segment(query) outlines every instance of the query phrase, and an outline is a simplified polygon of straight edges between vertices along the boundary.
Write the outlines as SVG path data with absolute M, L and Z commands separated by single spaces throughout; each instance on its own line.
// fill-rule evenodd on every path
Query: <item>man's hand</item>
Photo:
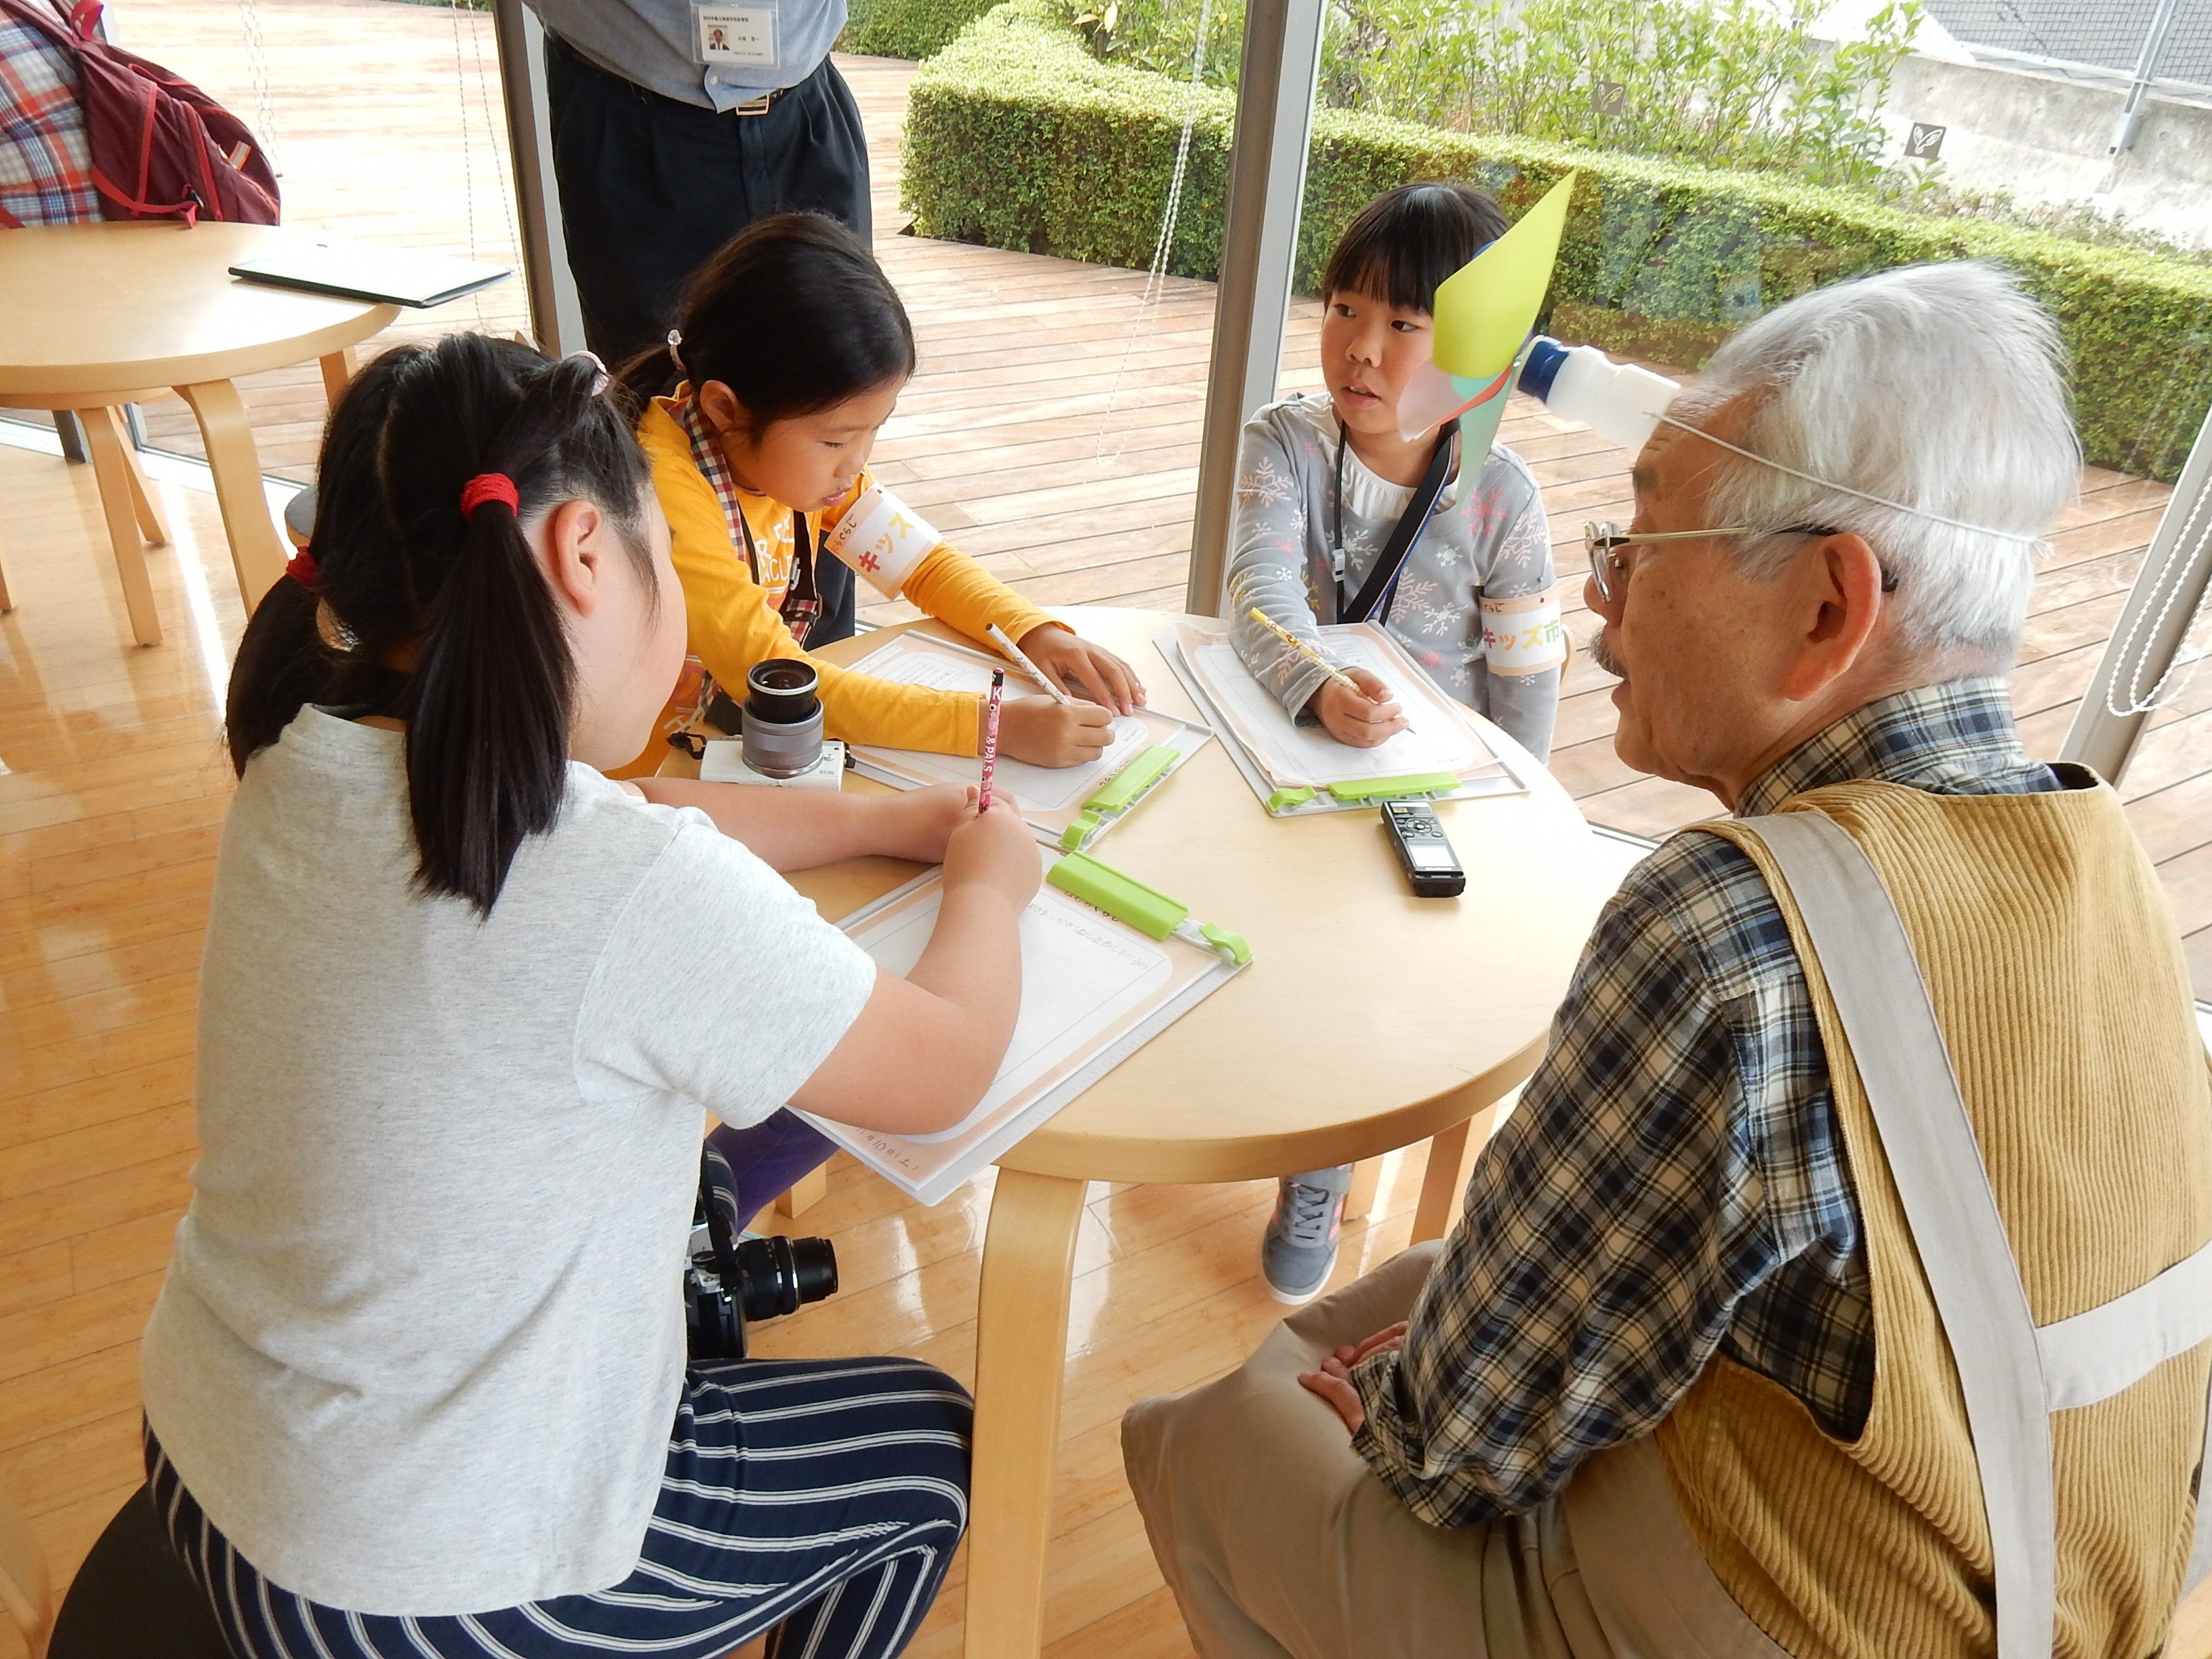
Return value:
M 1127 714 L 1146 703 L 1146 692 L 1132 667 L 1109 650 L 1081 638 L 1057 623 L 1036 627 L 1017 642 L 1035 665 L 1064 691 L 1085 697 L 1118 714 Z
M 1322 1370 L 1298 1374 L 1301 1385 L 1324 1399 L 1337 1413 L 1350 1434 L 1357 1434 L 1364 1423 L 1364 1407 L 1350 1375 L 1352 1369 L 1373 1353 L 1401 1349 L 1408 1327 L 1401 1321 L 1355 1344 L 1344 1345 L 1323 1359 Z
M 1307 705 L 1332 738 L 1352 747 L 1374 748 L 1408 726 L 1400 705 L 1392 701 L 1389 685 L 1369 670 L 1355 666 L 1346 671 L 1361 688 L 1357 695 L 1334 678 L 1324 680 Z

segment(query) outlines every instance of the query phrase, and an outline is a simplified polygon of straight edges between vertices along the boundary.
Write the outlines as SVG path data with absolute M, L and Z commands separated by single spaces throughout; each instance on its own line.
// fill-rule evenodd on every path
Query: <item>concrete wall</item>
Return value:
M 1901 157 L 1909 126 L 1917 122 L 1946 126 L 1940 157 L 1942 177 L 1960 187 L 2009 192 L 2022 203 L 2085 204 L 2189 246 L 2212 246 L 2212 107 L 2153 99 L 2133 149 L 2115 159 L 2106 153 L 2124 100 L 2123 90 L 1987 64 L 1947 62 L 1915 53 L 1902 62 L 1892 82 L 1883 120 L 1891 130 L 1888 159 Z

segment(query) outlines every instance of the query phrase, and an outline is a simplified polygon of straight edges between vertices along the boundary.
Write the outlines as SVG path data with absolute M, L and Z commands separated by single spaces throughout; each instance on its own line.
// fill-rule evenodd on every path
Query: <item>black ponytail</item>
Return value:
M 467 333 L 386 352 L 357 376 L 333 412 L 318 466 L 313 591 L 282 580 L 254 611 L 233 671 L 228 710 L 231 758 L 239 770 L 310 702 L 404 720 L 410 803 L 422 891 L 462 897 L 489 915 L 523 838 L 551 829 L 564 796 L 575 672 L 559 609 L 521 523 L 568 499 L 588 499 L 602 507 L 654 593 L 644 514 L 650 474 L 630 433 L 629 401 L 599 394 L 598 366 L 580 357 L 552 363 L 521 344 Z M 519 512 L 495 500 L 463 514 L 460 496 L 470 478 L 503 473 L 519 491 Z
M 896 290 L 868 250 L 843 225 L 817 214 L 784 214 L 754 222 L 726 244 L 693 276 L 679 307 L 677 349 L 657 346 L 631 360 L 622 370 L 623 383 L 641 403 L 687 380 L 695 388 L 716 380 L 727 386 L 752 419 L 754 436 L 775 422 L 811 414 L 914 373 L 916 357 L 912 326 Z

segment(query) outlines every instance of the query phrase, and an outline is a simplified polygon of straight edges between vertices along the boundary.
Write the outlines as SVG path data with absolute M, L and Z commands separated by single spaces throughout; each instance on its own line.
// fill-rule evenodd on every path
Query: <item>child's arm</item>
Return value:
M 1513 490 L 1525 490 L 1525 497 L 1498 542 L 1489 568 L 1481 579 L 1480 595 L 1486 609 L 1492 602 L 1547 594 L 1555 586 L 1548 523 L 1537 486 L 1518 465 L 1503 484 L 1510 502 Z M 1540 761 L 1548 760 L 1564 669 L 1557 665 L 1532 672 L 1507 672 L 1486 659 L 1480 680 L 1487 702 L 1483 712 Z M 1486 631 L 1555 625 L 1556 606 L 1544 611 L 1510 613 L 1502 617 L 1482 617 Z M 1496 469 L 1486 469 L 1493 474 L 1480 481 L 1486 490 L 1494 483 Z
M 1328 570 L 1322 531 L 1307 508 L 1297 447 L 1284 441 L 1265 414 L 1248 424 L 1243 436 L 1226 589 L 1231 639 L 1241 659 L 1293 718 L 1310 711 L 1338 741 L 1358 747 L 1374 747 L 1405 727 L 1406 722 L 1386 684 L 1364 668 L 1347 670 L 1365 695 L 1353 694 L 1248 615 L 1255 606 L 1291 634 L 1325 652 L 1308 595 L 1308 572 L 1316 558 Z
M 789 789 L 651 776 L 627 786 L 650 801 L 673 807 L 696 807 L 706 812 L 716 826 L 779 872 L 804 870 L 873 854 L 933 863 L 943 860 L 949 836 L 972 814 L 973 789 L 951 784 L 885 795 L 863 795 L 812 789 Z
M 974 560 L 941 538 L 896 584 L 895 594 L 978 641 L 988 642 L 989 628 L 999 626 L 1066 690 L 1123 714 L 1144 702 L 1145 692 L 1133 668 L 1115 654 L 1079 635 L 1017 594 Z M 872 492 L 882 489 L 865 470 L 845 501 L 823 515 L 825 541 L 848 510 L 867 511 Z M 885 590 L 885 573 L 856 564 L 856 569 L 881 592 Z
M 792 1097 L 792 1104 L 838 1121 L 894 1133 L 927 1133 L 950 1127 L 973 1109 L 994 1077 L 1012 1035 L 1022 994 L 1018 921 L 1039 884 L 1042 866 L 1036 848 L 1010 797 L 1000 793 L 980 818 L 969 811 L 945 848 L 942 900 L 931 938 L 912 970 L 903 978 L 878 969 L 873 991 L 855 1023 Z

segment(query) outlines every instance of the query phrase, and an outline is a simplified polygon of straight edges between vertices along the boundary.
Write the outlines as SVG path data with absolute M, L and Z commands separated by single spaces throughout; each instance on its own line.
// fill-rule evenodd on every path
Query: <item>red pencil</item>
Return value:
M 979 811 L 988 811 L 990 807 L 1000 714 L 1006 677 L 1003 670 L 993 669 L 983 740 L 982 763 L 978 806 Z

